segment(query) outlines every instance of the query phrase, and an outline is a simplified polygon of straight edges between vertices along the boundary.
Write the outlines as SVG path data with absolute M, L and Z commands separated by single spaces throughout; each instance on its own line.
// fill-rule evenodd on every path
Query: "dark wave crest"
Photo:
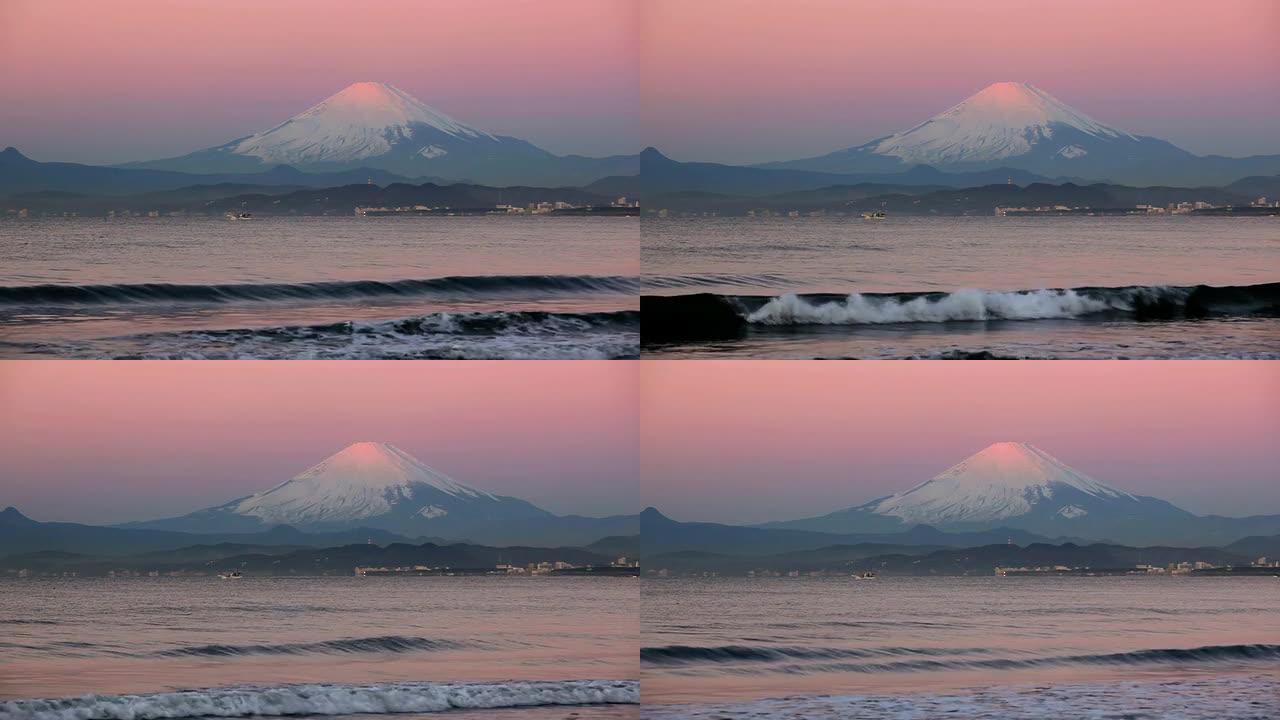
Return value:
M 657 665 L 678 665 L 700 663 L 757 662 L 770 662 L 793 659 L 809 660 L 909 656 L 939 656 L 963 654 L 989 654 L 989 650 L 974 648 L 959 649 L 894 647 L 874 648 L 816 648 L 777 646 L 756 646 L 734 645 L 706 647 L 677 645 L 641 648 L 641 662 Z
M 983 670 L 1014 670 L 1053 666 L 1184 666 L 1252 662 L 1272 662 L 1280 660 L 1280 644 L 1245 644 L 1169 649 L 1149 649 L 1116 653 L 1037 657 L 963 657 L 994 654 L 994 651 L 973 649 L 913 648 L 877 648 L 865 649 L 728 646 L 707 647 L 671 646 L 641 649 L 641 662 L 657 665 L 721 664 L 736 663 L 781 663 L 790 661 L 860 659 L 899 656 L 922 656 L 918 659 L 872 663 L 819 663 L 790 665 L 780 668 L 790 673 L 821 672 L 846 672 L 869 673 L 978 669 Z
M 161 283 L 89 285 L 68 285 L 48 284 L 0 287 L 0 306 L 87 305 L 163 303 L 207 303 L 348 300 L 379 298 L 517 294 L 636 294 L 641 286 L 637 278 L 617 276 L 531 275 L 517 276 L 454 276 L 424 279 L 337 281 L 294 283 L 181 284 Z
M 231 645 L 215 644 L 174 648 L 154 653 L 160 657 L 233 657 L 255 655 L 296 655 L 319 654 L 382 653 L 399 653 L 456 649 L 463 646 L 454 641 L 408 636 L 386 636 L 335 640 L 307 643 L 292 643 L 268 645 Z
M 280 302 L 285 301 L 334 301 L 386 298 L 489 296 L 512 294 L 553 295 L 576 294 L 614 294 L 637 295 L 643 289 L 672 289 L 696 287 L 710 283 L 723 286 L 768 287 L 784 282 L 782 277 L 770 274 L 758 275 L 723 274 L 718 275 L 662 276 L 528 275 L 450 276 L 435 278 L 387 280 L 324 281 L 295 283 L 228 283 L 206 284 L 151 283 L 74 285 L 52 284 L 0 286 L 0 306 L 85 305 L 184 303 Z

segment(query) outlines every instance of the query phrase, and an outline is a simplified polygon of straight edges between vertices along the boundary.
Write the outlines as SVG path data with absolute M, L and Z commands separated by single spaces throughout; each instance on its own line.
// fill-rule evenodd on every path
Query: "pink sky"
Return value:
M 599 515 L 637 511 L 636 363 L 552 362 L 179 362 L 0 362 L 0 508 L 13 504 L 36 519 L 113 522 L 186 513 L 281 483 L 350 443 L 364 440 L 389 441 L 457 480 L 487 490 L 524 498 L 553 511 Z
M 915 125 L 996 81 L 1019 81 L 1034 84 L 1097 119 L 1137 134 L 1157 136 L 1194 152 L 1236 155 L 1280 153 L 1274 118 L 1280 116 L 1280 3 L 1270 0 L 1073 0 L 1069 2 L 906 0 L 887 2 L 837 0 L 650 0 L 644 4 L 643 85 L 644 140 L 676 158 L 736 162 L 794 159 L 849 147 Z
M 1258 361 L 895 362 L 645 361 L 641 419 L 641 500 L 679 519 L 753 523 L 823 514 L 912 487 L 996 441 L 1028 441 L 1095 479 L 1135 493 L 1161 497 L 1194 512 L 1242 515 L 1280 512 L 1280 363 Z
M 610 154 L 638 152 L 636 3 L 632 0 L 390 0 L 182 0 L 3 0 L 0 4 L 0 147 L 12 144 L 38 160 L 117 162 L 183 154 L 269 128 L 356 81 L 383 81 L 396 85 L 449 115 L 489 131 L 521 137 L 556 153 Z

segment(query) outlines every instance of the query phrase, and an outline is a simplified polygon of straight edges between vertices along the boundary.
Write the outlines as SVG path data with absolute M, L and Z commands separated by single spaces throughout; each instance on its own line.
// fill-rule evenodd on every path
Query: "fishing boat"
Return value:
M 865 571 L 860 573 L 856 573 L 854 577 L 859 580 L 864 580 L 875 579 L 877 576 L 875 572 L 871 571 Z
M 866 211 L 861 214 L 862 219 L 867 220 L 879 220 L 887 218 L 887 213 L 882 210 L 877 211 Z
M 252 214 L 247 212 L 242 213 L 228 212 L 225 217 L 230 220 L 248 220 L 252 219 Z
M 241 579 L 244 575 L 239 571 L 233 571 L 229 572 L 225 572 L 219 573 L 218 577 L 222 579 Z

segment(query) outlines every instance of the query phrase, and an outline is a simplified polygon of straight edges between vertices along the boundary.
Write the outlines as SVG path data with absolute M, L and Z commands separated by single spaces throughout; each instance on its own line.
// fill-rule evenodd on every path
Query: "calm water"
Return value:
M 102 357 L 405 358 L 599 358 L 635 356 L 638 351 L 638 221 L 633 218 L 508 218 L 504 217 L 352 218 L 266 218 L 243 222 L 212 218 L 10 220 L 0 223 L 0 337 L 0 357 Z
M 654 579 L 643 582 L 641 674 L 645 718 L 928 718 L 940 716 L 963 718 L 1119 717 L 1131 718 L 1266 718 L 1280 715 L 1280 588 L 1274 578 L 904 578 Z
M 638 582 L 634 579 L 586 578 L 350 578 L 294 579 L 139 578 L 129 579 L 0 580 L 0 719 L 192 717 L 262 715 L 364 715 L 396 712 L 420 715 L 445 708 L 474 709 L 457 713 L 462 718 L 633 718 L 637 716 Z M 26 703 L 32 698 L 83 698 L 59 703 Z M 525 705 L 549 706 L 541 710 L 509 709 Z
M 674 357 L 868 358 L 955 357 L 986 353 L 999 357 L 1060 358 L 1280 357 L 1280 287 L 1255 288 L 1248 298 L 1212 299 L 1207 318 L 1183 319 L 1194 286 L 1252 286 L 1280 282 L 1280 218 L 908 218 L 892 217 L 880 222 L 849 218 L 724 218 L 643 220 L 641 234 L 646 294 L 679 295 L 704 291 L 725 297 L 749 322 L 740 338 L 708 339 L 645 348 L 645 354 Z M 1144 303 L 1167 312 L 1143 313 Z M 691 282 L 666 285 L 675 276 Z

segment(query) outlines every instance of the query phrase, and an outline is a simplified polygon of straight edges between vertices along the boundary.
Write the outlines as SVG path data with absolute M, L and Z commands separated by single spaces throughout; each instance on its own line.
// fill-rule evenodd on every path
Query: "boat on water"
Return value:
M 247 212 L 242 213 L 228 212 L 225 217 L 230 220 L 249 220 L 253 218 L 252 214 Z
M 861 214 L 862 219 L 867 220 L 879 220 L 887 218 L 887 213 L 882 210 L 877 211 L 866 211 Z
M 219 573 L 218 577 L 222 579 L 241 579 L 244 575 L 239 571 L 233 571 L 229 572 L 225 572 Z
M 859 580 L 864 580 L 875 579 L 877 576 L 875 572 L 871 571 L 865 571 L 860 573 L 856 573 L 854 577 Z

